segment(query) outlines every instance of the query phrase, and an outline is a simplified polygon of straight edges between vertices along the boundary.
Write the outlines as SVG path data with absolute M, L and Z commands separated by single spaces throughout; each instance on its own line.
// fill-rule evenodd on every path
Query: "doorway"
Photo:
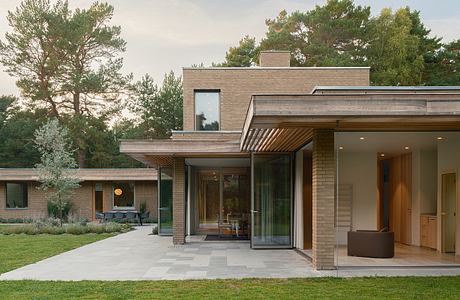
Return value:
M 207 235 L 206 240 L 225 239 L 249 239 L 250 185 L 249 168 L 216 168 L 214 169 L 199 169 L 197 173 L 197 191 L 196 195 L 198 214 L 198 232 Z
M 94 215 L 97 213 L 103 213 L 103 187 L 101 183 L 97 183 L 95 184 L 94 193 Z
M 377 217 L 379 230 L 383 229 L 394 232 L 396 242 L 410 245 L 412 241 L 412 228 L 411 224 L 412 214 L 412 153 L 407 153 L 386 157 L 378 156 L 378 193 L 379 197 L 378 206 L 378 213 Z
M 442 252 L 447 253 L 455 253 L 456 233 L 456 200 L 457 196 L 456 187 L 456 173 L 447 173 L 442 175 L 442 183 L 441 181 L 442 188 L 441 192 L 442 204 L 441 216 L 442 224 Z

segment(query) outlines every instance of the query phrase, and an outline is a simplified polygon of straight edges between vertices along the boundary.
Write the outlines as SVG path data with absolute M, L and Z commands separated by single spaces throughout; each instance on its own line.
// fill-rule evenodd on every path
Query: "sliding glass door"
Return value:
M 254 248 L 292 248 L 292 203 L 291 154 L 264 154 L 258 155 L 254 154 L 252 157 L 252 173 L 253 177 L 252 184 L 252 231 L 251 246 Z
M 159 172 L 159 180 L 158 191 L 159 195 L 158 208 L 158 233 L 161 235 L 172 235 L 172 223 L 173 201 L 173 185 L 172 168 L 160 168 L 158 174 Z

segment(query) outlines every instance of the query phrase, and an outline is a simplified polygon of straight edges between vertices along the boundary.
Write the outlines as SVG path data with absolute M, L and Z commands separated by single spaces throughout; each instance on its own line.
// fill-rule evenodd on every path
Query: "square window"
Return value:
M 134 190 L 134 182 L 114 182 L 113 189 L 113 204 L 114 208 L 134 208 L 135 195 Z
M 17 208 L 27 208 L 28 206 L 28 188 L 27 183 L 17 183 L 7 182 L 6 185 L 6 208 L 14 209 Z

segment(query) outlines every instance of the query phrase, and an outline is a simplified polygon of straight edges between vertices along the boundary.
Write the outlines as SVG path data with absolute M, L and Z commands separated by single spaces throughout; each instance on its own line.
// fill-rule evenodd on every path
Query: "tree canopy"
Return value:
M 227 51 L 225 62 L 215 66 L 249 66 L 248 62 L 257 64 L 260 50 L 288 50 L 291 54 L 291 66 L 371 66 L 371 85 L 445 85 L 460 84 L 458 72 L 459 60 L 459 40 L 445 44 L 441 43 L 441 38 L 429 35 L 431 31 L 421 21 L 419 12 L 406 7 L 393 11 L 388 8 L 383 9 L 378 16 L 371 16 L 370 7 L 357 5 L 351 0 L 328 0 L 325 4 L 308 11 L 296 11 L 289 14 L 283 9 L 276 18 L 266 20 L 266 35 L 257 43 L 253 38 L 249 41 L 247 36 L 242 39 L 237 46 L 232 47 Z

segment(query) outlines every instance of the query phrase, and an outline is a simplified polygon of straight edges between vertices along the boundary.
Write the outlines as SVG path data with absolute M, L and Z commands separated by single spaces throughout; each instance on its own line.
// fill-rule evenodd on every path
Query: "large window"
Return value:
M 115 209 L 130 209 L 134 208 L 135 196 L 134 186 L 134 182 L 114 182 L 113 189 L 113 205 Z
M 6 208 L 14 209 L 23 208 L 27 208 L 28 206 L 28 192 L 27 183 L 15 183 L 10 182 L 6 183 Z
M 218 91 L 195 91 L 195 126 L 196 130 L 203 131 L 218 131 L 220 128 L 220 96 Z

